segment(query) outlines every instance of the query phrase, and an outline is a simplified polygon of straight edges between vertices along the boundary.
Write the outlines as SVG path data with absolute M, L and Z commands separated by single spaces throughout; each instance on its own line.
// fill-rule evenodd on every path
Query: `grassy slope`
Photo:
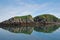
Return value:
M 57 21 L 59 19 L 53 15 L 49 14 L 44 14 L 42 15 L 36 16 L 34 19 L 38 17 L 42 19 L 46 19 L 48 21 Z
M 25 16 L 17 16 L 13 18 L 20 18 L 24 19 L 32 17 L 31 18 L 33 17 L 31 15 L 27 15 Z

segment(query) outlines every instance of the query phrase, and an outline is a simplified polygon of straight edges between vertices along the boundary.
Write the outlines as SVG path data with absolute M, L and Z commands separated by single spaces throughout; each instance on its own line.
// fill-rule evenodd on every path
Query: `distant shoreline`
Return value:
M 60 25 L 60 23 L 57 22 L 45 23 L 33 22 L 29 23 L 0 23 L 0 25 L 47 25 L 51 24 Z
M 45 24 L 43 25 L 48 24 L 60 24 L 60 19 L 54 16 L 55 15 L 47 14 L 42 14 L 44 15 L 39 15 L 33 18 L 31 15 L 21 16 L 16 16 L 4 21 L 0 23 L 1 25 L 3 24 L 6 25 L 4 24 L 9 25 L 38 25 Z

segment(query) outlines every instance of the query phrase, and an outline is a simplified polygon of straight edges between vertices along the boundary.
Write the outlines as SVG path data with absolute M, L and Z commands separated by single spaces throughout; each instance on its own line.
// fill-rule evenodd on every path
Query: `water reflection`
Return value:
M 54 32 L 55 30 L 59 28 L 59 25 L 41 25 L 43 26 L 35 27 L 34 30 L 38 32 L 50 33 Z
M 10 25 L 8 26 L 1 26 L 1 28 L 9 31 L 15 33 L 19 33 L 30 34 L 34 31 L 33 30 L 38 32 L 51 33 L 55 31 L 55 30 L 59 28 L 59 25 L 41 25 L 29 26 L 21 26 L 17 25 L 17 26 Z
M 17 27 L 3 27 L 3 29 L 7 30 L 14 33 L 22 33 L 27 34 L 31 34 L 34 28 L 32 27 L 19 27 L 15 26 Z

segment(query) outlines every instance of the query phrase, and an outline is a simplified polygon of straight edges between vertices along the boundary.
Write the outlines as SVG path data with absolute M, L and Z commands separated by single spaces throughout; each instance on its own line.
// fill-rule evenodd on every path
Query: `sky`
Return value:
M 34 17 L 38 15 L 46 14 L 50 14 L 54 15 L 59 18 L 60 18 L 60 0 L 0 0 L 0 22 L 5 21 L 3 20 L 7 20 L 12 17 L 17 16 L 30 15 L 32 15 Z

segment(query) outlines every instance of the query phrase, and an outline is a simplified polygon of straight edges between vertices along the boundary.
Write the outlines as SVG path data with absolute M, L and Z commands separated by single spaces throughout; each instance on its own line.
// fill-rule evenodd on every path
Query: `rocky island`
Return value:
M 39 24 L 39 25 L 42 24 L 60 24 L 60 19 L 54 16 L 55 15 L 47 14 L 42 14 L 44 15 L 39 15 L 33 18 L 31 15 L 21 16 L 16 16 L 4 21 L 0 23 L 2 25 L 3 24 L 8 25 L 9 24 L 14 25 L 12 24 L 18 25 L 16 24 L 21 25 L 28 25 L 26 24 L 30 25 L 34 25 Z

